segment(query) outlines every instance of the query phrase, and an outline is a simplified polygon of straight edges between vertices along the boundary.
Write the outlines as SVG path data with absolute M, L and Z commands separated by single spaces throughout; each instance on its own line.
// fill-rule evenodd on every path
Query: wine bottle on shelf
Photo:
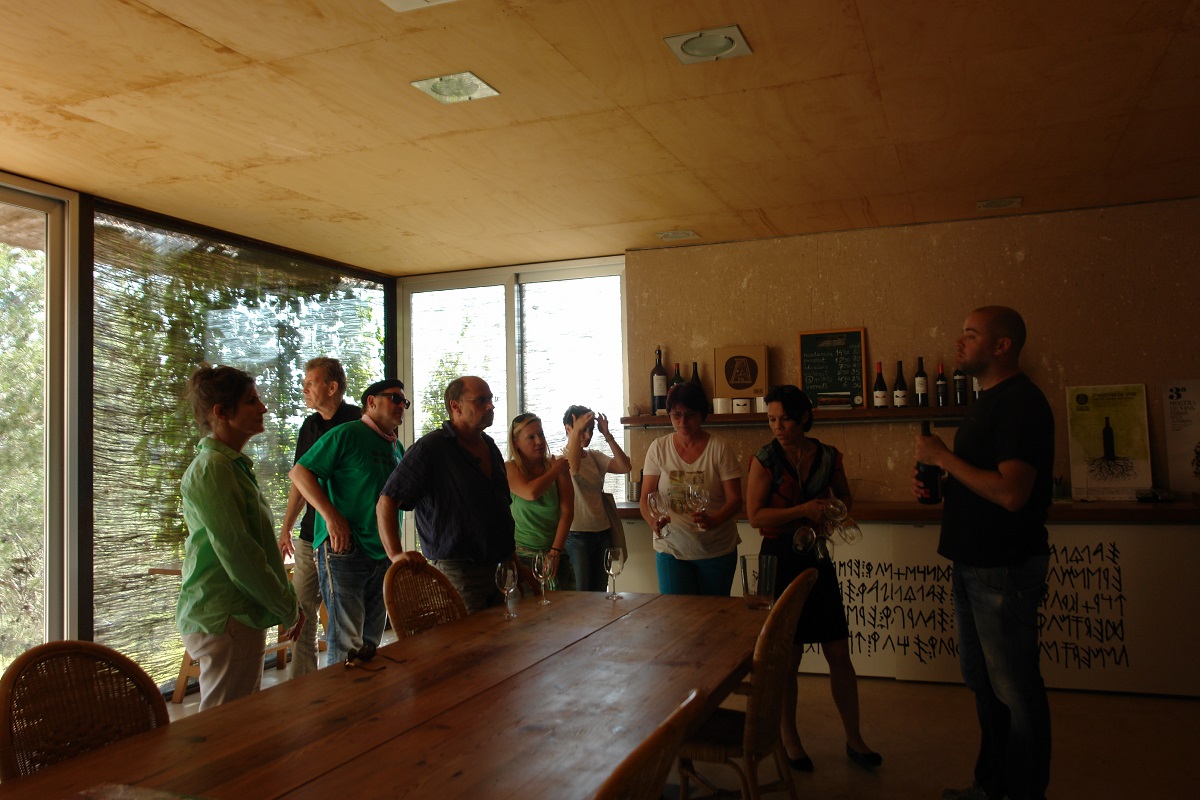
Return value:
M 876 375 L 873 387 L 873 406 L 876 408 L 884 408 L 888 407 L 888 389 L 882 371 L 882 365 L 880 361 L 876 361 Z
M 656 363 L 650 374 L 651 382 L 651 414 L 657 415 L 661 410 L 666 413 L 667 373 L 662 363 L 662 351 L 660 346 L 655 349 Z
M 936 405 L 940 408 L 946 408 L 949 404 L 949 384 L 944 372 L 943 364 L 939 362 L 938 367 L 938 372 L 935 384 Z
M 919 356 L 917 368 L 914 374 L 913 388 L 915 397 L 915 407 L 929 407 L 929 390 L 928 377 L 923 364 L 923 357 Z
M 905 407 L 908 405 L 908 387 L 903 372 L 903 364 L 902 360 L 897 360 L 897 373 L 896 378 L 893 384 L 893 405 L 898 408 Z
M 959 407 L 966 406 L 968 402 L 967 377 L 961 370 L 956 368 L 953 374 L 953 389 L 954 405 Z
M 937 466 L 916 462 L 917 479 L 928 492 L 928 497 L 918 497 L 918 502 L 924 504 L 936 504 L 941 502 L 940 475 L 940 470 Z M 921 426 L 921 436 L 931 436 L 930 424 L 928 421 L 922 421 Z
M 972 377 L 973 399 L 977 401 L 980 399 L 982 388 L 979 379 L 976 377 Z
M 675 362 L 675 367 L 674 374 L 670 382 L 671 386 L 682 384 L 685 382 L 681 375 L 679 362 Z
M 703 387 L 698 372 L 698 363 L 694 360 L 692 363 L 692 371 L 690 381 L 698 387 Z

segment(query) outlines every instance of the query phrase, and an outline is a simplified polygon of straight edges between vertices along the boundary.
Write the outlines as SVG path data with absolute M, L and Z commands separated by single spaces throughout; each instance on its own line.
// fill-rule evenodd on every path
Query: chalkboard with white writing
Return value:
M 843 329 L 819 331 L 803 331 L 799 333 L 800 386 L 808 396 L 815 409 L 843 409 L 863 407 L 866 390 L 866 376 L 864 358 L 865 328 Z

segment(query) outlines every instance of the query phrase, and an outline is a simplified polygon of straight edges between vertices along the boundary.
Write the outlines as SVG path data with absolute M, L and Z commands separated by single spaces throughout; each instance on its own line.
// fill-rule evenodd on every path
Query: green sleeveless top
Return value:
M 515 540 L 517 545 L 536 550 L 547 550 L 552 546 L 559 520 L 559 489 L 556 481 L 537 501 L 529 501 L 512 494 L 511 512 L 515 523 Z

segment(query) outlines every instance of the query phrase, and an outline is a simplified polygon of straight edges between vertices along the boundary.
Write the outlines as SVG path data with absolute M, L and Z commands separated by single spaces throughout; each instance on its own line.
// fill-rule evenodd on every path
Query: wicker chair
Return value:
M 408 637 L 448 622 L 468 616 L 465 604 L 449 580 L 436 568 L 426 563 L 419 564 L 396 562 L 390 566 L 385 576 L 383 589 L 385 605 L 393 628 L 399 637 Z
M 30 774 L 55 763 L 142 732 L 169 724 L 167 707 L 159 688 L 135 662 L 108 647 L 87 641 L 56 641 L 33 647 L 13 661 L 0 679 L 0 780 L 7 780 Z
M 724 763 L 733 768 L 740 778 L 743 800 L 759 800 L 763 792 L 785 788 L 792 799 L 798 797 L 780 737 L 781 701 L 784 681 L 797 679 L 789 670 L 794 633 L 804 604 L 817 578 L 816 569 L 809 569 L 796 578 L 784 592 L 767 617 L 754 651 L 746 712 L 719 708 L 702 725 L 695 735 L 685 740 L 680 748 L 680 798 L 687 798 L 689 778 L 693 778 L 715 793 L 716 787 L 704 780 L 695 770 L 692 762 Z M 761 762 L 772 754 L 781 779 L 765 786 L 759 786 L 758 773 Z
M 595 800 L 657 800 L 661 798 L 667 777 L 677 756 L 680 744 L 687 733 L 694 727 L 705 707 L 707 697 L 703 691 L 694 688 L 685 700 L 628 756 L 623 760 L 601 786 L 595 796 Z

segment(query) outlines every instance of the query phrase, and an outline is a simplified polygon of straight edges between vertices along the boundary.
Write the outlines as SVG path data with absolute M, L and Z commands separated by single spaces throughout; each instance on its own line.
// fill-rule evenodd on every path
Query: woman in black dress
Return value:
M 773 386 L 766 395 L 768 423 L 775 438 L 751 458 L 747 497 L 748 521 L 764 535 L 760 553 L 774 555 L 778 560 L 776 596 L 801 572 L 813 566 L 818 570 L 818 580 L 806 603 L 796 631 L 791 674 L 796 675 L 805 644 L 819 643 L 829 666 L 832 694 L 845 728 L 847 757 L 860 766 L 876 767 L 883 759 L 866 745 L 860 732 L 857 679 L 848 648 L 849 631 L 834 563 L 829 558 L 819 558 L 815 544 L 800 553 L 793 546 L 794 532 L 803 525 L 817 528 L 825 518 L 825 509 L 835 497 L 850 507 L 851 493 L 838 450 L 805 435 L 813 423 L 812 405 L 806 395 L 794 385 Z M 813 762 L 805 751 L 797 727 L 797 688 L 795 680 L 789 682 L 783 700 L 782 736 L 791 766 L 800 771 L 813 771 Z

